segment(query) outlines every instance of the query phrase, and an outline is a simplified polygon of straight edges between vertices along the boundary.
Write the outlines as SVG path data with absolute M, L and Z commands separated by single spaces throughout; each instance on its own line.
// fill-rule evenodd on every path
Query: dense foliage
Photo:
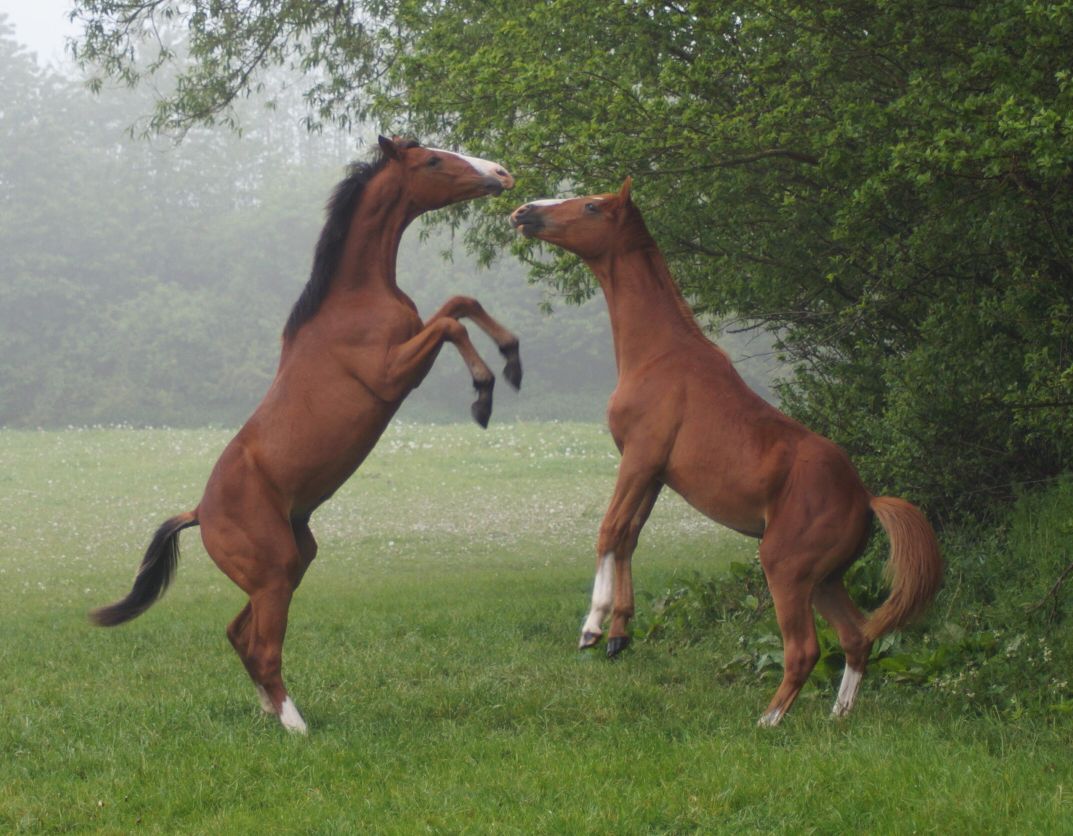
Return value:
M 698 311 L 733 316 L 774 330 L 797 370 L 781 394 L 789 410 L 848 447 L 875 488 L 907 494 L 941 514 L 1011 496 L 1014 483 L 1050 477 L 1068 467 L 1073 439 L 1073 367 L 1070 356 L 1073 296 L 1073 98 L 1068 57 L 1073 37 L 1073 1 L 1004 0 L 926 6 L 907 0 L 883 3 L 725 2 L 706 0 L 546 3 L 401 0 L 283 3 L 242 0 L 176 3 L 78 0 L 87 28 L 79 56 L 104 74 L 136 81 L 138 46 L 166 65 L 170 52 L 145 34 L 181 31 L 195 63 L 160 100 L 155 126 L 170 129 L 228 117 L 233 100 L 263 85 L 265 65 L 290 64 L 310 72 L 307 89 L 312 122 L 376 115 L 386 123 L 516 163 L 523 195 L 608 190 L 633 173 L 636 198 Z M 540 256 L 515 243 L 537 273 L 573 297 L 589 294 L 592 282 L 573 258 Z M 474 226 L 472 240 L 486 255 L 505 247 L 509 232 L 489 213 Z

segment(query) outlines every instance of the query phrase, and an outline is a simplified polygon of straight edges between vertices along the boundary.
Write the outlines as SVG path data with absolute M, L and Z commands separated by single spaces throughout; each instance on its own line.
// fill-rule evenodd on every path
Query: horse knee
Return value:
M 455 344 L 468 339 L 468 330 L 458 320 L 451 317 L 446 317 L 441 321 L 444 339 Z
M 462 295 L 455 295 L 449 299 L 447 305 L 453 316 L 471 315 L 481 311 L 482 307 L 476 298 Z

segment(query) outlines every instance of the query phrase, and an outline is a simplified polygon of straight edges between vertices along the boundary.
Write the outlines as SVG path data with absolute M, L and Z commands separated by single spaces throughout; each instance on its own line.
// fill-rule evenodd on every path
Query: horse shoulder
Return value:
M 658 363 L 635 373 L 621 377 L 608 402 L 607 420 L 612 436 L 620 450 L 632 439 L 641 439 L 646 448 L 652 451 L 661 450 L 659 455 L 664 457 L 668 454 L 682 419 L 681 405 L 685 394 L 685 381 L 665 374 Z

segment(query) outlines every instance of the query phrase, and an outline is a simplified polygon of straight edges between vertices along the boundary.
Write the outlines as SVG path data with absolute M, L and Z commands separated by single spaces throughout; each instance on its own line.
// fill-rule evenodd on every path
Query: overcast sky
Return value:
M 37 54 L 40 64 L 61 63 L 65 60 L 64 37 L 73 36 L 78 28 L 67 20 L 72 4 L 71 0 L 0 0 L 0 14 L 6 14 L 9 23 L 14 25 L 16 39 Z

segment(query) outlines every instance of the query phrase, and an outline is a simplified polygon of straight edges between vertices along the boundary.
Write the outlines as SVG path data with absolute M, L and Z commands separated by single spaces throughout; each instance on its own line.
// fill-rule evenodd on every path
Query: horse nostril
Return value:
M 495 171 L 496 174 L 502 177 L 505 177 L 509 176 L 508 172 L 502 167 L 498 167 Z

